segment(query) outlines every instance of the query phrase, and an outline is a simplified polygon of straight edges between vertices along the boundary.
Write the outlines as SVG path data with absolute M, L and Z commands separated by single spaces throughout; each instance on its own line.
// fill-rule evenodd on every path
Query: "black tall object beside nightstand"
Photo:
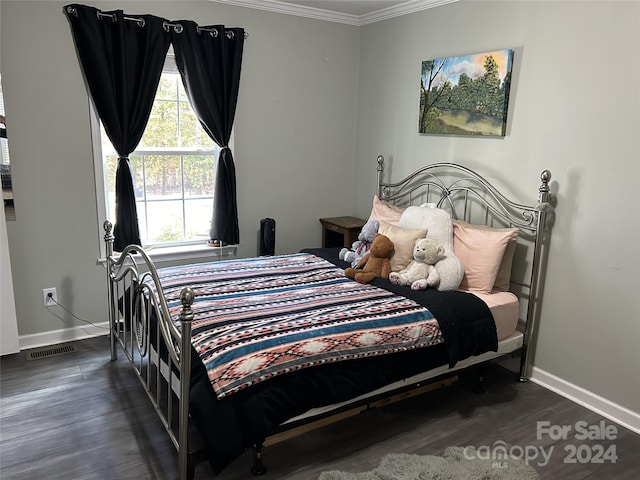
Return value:
M 357 239 L 360 232 L 366 221 L 362 219 L 350 216 L 340 216 L 342 217 L 321 218 L 320 221 L 322 225 L 322 248 L 333 247 L 343 247 L 350 248 Z

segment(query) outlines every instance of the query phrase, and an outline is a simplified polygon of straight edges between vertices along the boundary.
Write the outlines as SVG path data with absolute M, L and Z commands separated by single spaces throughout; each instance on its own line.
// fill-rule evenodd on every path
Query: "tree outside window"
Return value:
M 129 157 L 135 191 L 141 240 L 144 245 L 163 245 L 193 243 L 201 243 L 208 240 L 214 192 L 214 169 L 219 153 L 219 148 L 202 128 L 189 103 L 178 72 L 166 71 L 162 75 L 150 117 L 144 134 L 138 147 Z M 102 148 L 105 165 L 105 184 L 110 218 L 115 218 L 115 174 L 118 156 L 102 127 Z

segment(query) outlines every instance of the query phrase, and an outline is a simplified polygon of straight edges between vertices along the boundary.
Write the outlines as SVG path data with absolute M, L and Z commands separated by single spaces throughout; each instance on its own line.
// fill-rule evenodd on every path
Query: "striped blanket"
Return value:
M 179 327 L 178 316 L 181 308 L 179 295 L 182 288 L 189 286 L 195 291 L 194 318 L 192 325 L 192 344 L 207 369 L 209 379 L 219 399 L 242 389 L 277 375 L 315 365 L 409 350 L 439 344 L 443 339 L 438 323 L 429 310 L 413 301 L 378 287 L 358 283 L 345 277 L 342 269 L 323 259 L 307 253 L 233 260 L 159 269 L 159 275 L 172 317 Z

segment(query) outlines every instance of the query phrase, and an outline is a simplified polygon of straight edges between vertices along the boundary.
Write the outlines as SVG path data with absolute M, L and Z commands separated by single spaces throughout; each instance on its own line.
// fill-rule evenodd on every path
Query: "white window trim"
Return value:
M 96 198 L 97 228 L 99 233 L 98 258 L 97 262 L 104 265 L 106 260 L 106 248 L 104 240 L 104 223 L 107 218 L 107 207 L 105 185 L 105 174 L 101 143 L 100 122 L 96 108 L 89 95 L 89 104 L 92 150 L 94 165 L 94 174 Z M 221 247 L 211 247 L 202 243 L 192 243 L 183 245 L 161 246 L 142 246 L 154 262 L 166 262 L 190 260 L 218 260 L 234 258 L 237 250 L 237 245 L 229 245 Z M 116 219 L 107 219 L 114 223 Z

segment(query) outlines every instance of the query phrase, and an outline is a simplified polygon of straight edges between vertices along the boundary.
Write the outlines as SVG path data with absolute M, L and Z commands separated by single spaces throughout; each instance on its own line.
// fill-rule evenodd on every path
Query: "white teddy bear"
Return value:
M 445 252 L 444 247 L 433 240 L 429 238 L 421 238 L 415 241 L 413 252 L 413 261 L 404 269 L 398 272 L 390 272 L 389 279 L 394 285 L 410 285 L 412 290 L 423 290 L 429 287 L 437 287 L 440 282 L 440 275 L 435 266 L 436 263 L 445 257 Z
M 398 225 L 405 228 L 427 228 L 428 236 L 444 248 L 444 258 L 436 263 L 436 267 L 441 278 L 437 288 L 440 291 L 452 291 L 458 289 L 464 275 L 464 266 L 455 254 L 453 248 L 453 227 L 450 213 L 438 207 L 434 204 L 424 204 L 420 206 L 410 206 L 403 212 Z

